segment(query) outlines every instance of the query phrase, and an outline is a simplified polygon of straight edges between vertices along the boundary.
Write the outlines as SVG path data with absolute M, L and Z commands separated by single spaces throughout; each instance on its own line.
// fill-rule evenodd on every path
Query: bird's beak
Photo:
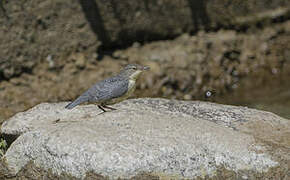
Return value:
M 150 67 L 149 66 L 145 66 L 144 65 L 143 70 L 150 70 Z

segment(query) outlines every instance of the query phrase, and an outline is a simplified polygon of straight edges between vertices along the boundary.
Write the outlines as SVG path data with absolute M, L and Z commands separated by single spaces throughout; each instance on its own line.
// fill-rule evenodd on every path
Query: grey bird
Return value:
M 106 105 L 111 105 L 122 101 L 128 98 L 134 91 L 136 87 L 136 81 L 141 73 L 145 70 L 149 70 L 149 67 L 136 64 L 129 64 L 118 74 L 112 77 L 103 80 L 97 83 L 90 88 L 82 94 L 76 99 L 72 102 L 68 104 L 65 108 L 71 109 L 78 105 L 82 103 L 93 103 L 97 104 L 100 109 L 104 112 L 108 112 L 104 109 L 117 110 Z

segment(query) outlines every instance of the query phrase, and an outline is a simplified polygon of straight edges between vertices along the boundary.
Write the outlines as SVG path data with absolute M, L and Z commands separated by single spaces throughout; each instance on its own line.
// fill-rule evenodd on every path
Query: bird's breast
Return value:
M 136 85 L 136 81 L 134 80 L 129 80 L 128 87 L 128 89 L 124 96 L 124 99 L 126 99 L 135 91 Z
M 127 99 L 130 95 L 132 95 L 136 88 L 136 81 L 134 80 L 129 80 L 128 86 L 128 90 L 127 91 L 123 96 L 116 98 L 110 100 L 105 103 L 108 104 L 108 105 L 117 103 Z
M 133 93 L 136 87 L 136 81 L 134 80 L 129 80 L 128 87 L 128 93 Z

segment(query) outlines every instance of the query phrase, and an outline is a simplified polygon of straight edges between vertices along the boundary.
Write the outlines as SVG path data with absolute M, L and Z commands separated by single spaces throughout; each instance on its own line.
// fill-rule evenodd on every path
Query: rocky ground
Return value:
M 187 100 L 200 99 L 205 99 L 205 93 L 209 90 L 215 93 L 217 98 L 230 94 L 240 88 L 244 88 L 256 86 L 263 86 L 270 78 L 283 76 L 287 79 L 290 69 L 290 62 L 289 58 L 290 54 L 290 21 L 287 21 L 262 28 L 253 28 L 240 32 L 229 30 L 220 30 L 216 32 L 199 32 L 193 36 L 186 34 L 172 40 L 160 41 L 143 44 L 135 43 L 130 47 L 121 50 L 117 50 L 103 54 L 79 52 L 70 54 L 64 57 L 56 58 L 49 56 L 41 63 L 37 64 L 31 72 L 24 73 L 18 77 L 11 78 L 0 82 L 0 121 L 2 122 L 8 117 L 20 111 L 22 111 L 41 102 L 55 102 L 73 99 L 97 81 L 118 72 L 122 66 L 128 63 L 137 63 L 149 65 L 151 69 L 150 73 L 145 73 L 143 77 L 139 80 L 137 91 L 135 97 L 159 97 L 183 99 Z M 245 83 L 241 84 L 242 80 L 251 77 Z

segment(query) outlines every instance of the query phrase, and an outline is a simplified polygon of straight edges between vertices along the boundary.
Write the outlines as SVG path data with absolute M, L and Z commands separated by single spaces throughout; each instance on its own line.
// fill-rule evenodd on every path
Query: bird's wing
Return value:
M 127 92 L 128 88 L 128 84 L 129 82 L 128 80 L 124 80 L 118 77 L 114 77 L 107 79 L 100 82 L 93 86 L 88 92 L 94 101 L 103 101 L 119 97 L 123 95 Z

